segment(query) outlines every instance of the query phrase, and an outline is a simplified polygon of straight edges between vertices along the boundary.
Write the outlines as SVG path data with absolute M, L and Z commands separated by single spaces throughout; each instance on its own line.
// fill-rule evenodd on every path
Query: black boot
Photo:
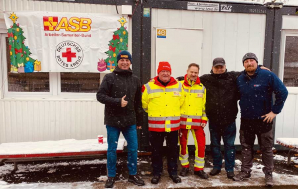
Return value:
M 181 183 L 181 178 L 177 175 L 170 175 L 170 177 L 174 183 Z
M 152 179 L 151 178 L 151 183 L 154 184 L 158 184 L 160 180 L 160 176 L 158 175 L 154 175 Z
M 145 185 L 144 181 L 137 175 L 129 175 L 129 177 L 128 181 L 136 185 L 141 186 Z
M 108 178 L 105 184 L 105 188 L 113 188 L 113 186 L 115 182 L 115 177 L 108 177 Z
M 189 173 L 189 168 L 183 167 L 182 168 L 182 169 L 180 173 L 180 176 L 184 177 L 185 176 Z
M 234 171 L 231 171 L 227 172 L 227 178 L 232 179 L 233 179 L 234 175 L 235 177 Z
M 212 176 L 214 176 L 220 173 L 222 171 L 218 169 L 214 169 L 214 167 L 211 172 L 209 174 Z
M 208 175 L 203 171 L 205 170 L 202 170 L 198 171 L 194 171 L 194 174 L 199 176 L 200 178 L 204 179 L 208 179 Z

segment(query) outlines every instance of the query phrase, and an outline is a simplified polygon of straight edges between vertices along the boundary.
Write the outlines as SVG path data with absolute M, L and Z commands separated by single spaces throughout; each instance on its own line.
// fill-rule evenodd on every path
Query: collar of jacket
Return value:
M 226 71 L 224 73 L 220 74 L 215 74 L 212 69 L 211 72 L 210 70 L 211 75 L 216 78 L 218 79 L 219 78 L 226 78 L 228 76 L 227 72 L 227 68 Z
M 167 86 L 162 85 L 158 80 L 158 76 L 154 77 L 154 84 L 158 85 L 159 86 L 164 87 L 171 86 L 177 84 L 177 82 L 175 78 L 172 77 L 171 76 L 170 81 L 167 85 Z
M 117 74 L 124 75 L 132 75 L 132 71 L 129 67 L 129 70 L 123 70 L 121 69 L 117 66 L 113 72 Z
M 191 86 L 189 83 L 189 82 L 187 78 L 187 73 L 184 77 L 184 85 L 187 86 Z M 196 85 L 196 84 L 200 85 L 200 79 L 201 78 L 197 77 L 196 82 L 193 84 Z
M 257 76 L 259 71 L 261 70 L 259 69 L 261 69 L 258 65 L 257 68 L 255 72 L 252 76 L 248 75 L 246 71 L 244 69 L 244 74 L 247 79 L 249 79 L 253 78 Z

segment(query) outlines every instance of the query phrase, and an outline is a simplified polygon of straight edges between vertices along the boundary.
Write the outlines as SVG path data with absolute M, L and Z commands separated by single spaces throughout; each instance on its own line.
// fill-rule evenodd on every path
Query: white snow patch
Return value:
M 8 143 L 4 143 L 0 144 L 0 155 L 4 155 L 27 154 L 37 154 L 60 153 L 74 152 L 101 151 L 106 151 L 108 146 L 106 137 L 105 139 L 104 137 L 104 142 L 103 144 L 99 144 L 97 139 L 92 139 L 80 140 L 70 139 L 54 141 L 48 141 L 28 142 Z M 117 150 L 123 150 L 125 141 L 125 139 L 119 139 L 117 147 Z
M 97 180 L 101 181 L 105 181 L 109 178 L 106 176 L 101 176 L 97 178 L 99 179 Z

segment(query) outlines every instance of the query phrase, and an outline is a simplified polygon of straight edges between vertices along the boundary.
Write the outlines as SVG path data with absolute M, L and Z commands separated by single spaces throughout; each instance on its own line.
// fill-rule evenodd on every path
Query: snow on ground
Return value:
M 127 182 L 127 178 L 123 178 L 123 175 L 116 183 L 114 188 L 118 189 L 127 188 L 133 189 L 144 188 L 177 188 L 200 187 L 216 187 L 239 186 L 264 186 L 264 174 L 262 171 L 263 166 L 258 161 L 254 161 L 252 171 L 252 177 L 246 181 L 240 182 L 235 182 L 231 180 L 226 178 L 226 174 L 224 170 L 218 175 L 214 176 L 207 180 L 203 180 L 194 175 L 190 175 L 182 178 L 182 183 L 174 184 L 169 178 L 165 172 L 161 182 L 157 186 L 150 183 L 151 176 L 146 173 L 140 175 L 146 175 L 148 176 L 143 176 L 146 183 L 146 185 L 142 187 L 136 186 L 132 184 Z M 29 189 L 42 188 L 67 189 L 80 189 L 103 188 L 104 183 L 107 178 L 106 176 L 98 177 L 98 182 L 80 182 L 58 183 L 30 183 L 10 184 L 4 181 L 0 181 L 0 189 Z M 31 172 L 40 171 L 45 168 L 48 168 L 48 173 L 52 173 L 55 174 L 55 167 L 59 166 L 78 165 L 86 165 L 99 164 L 106 163 L 106 159 L 104 160 L 85 160 L 74 162 L 43 163 L 43 164 L 28 165 L 20 164 L 19 167 L 20 172 Z M 273 173 L 274 181 L 276 185 L 298 185 L 298 176 L 291 175 L 287 174 L 283 174 Z M 0 177 L 10 172 L 13 168 L 13 164 L 5 164 L 4 166 L 0 166 Z M 235 173 L 240 172 L 241 161 L 237 159 L 235 162 Z M 275 155 L 274 159 L 280 161 L 286 161 L 287 157 L 279 155 Z M 211 168 L 205 168 L 205 172 L 209 173 L 211 170 Z M 21 178 L 22 174 L 15 173 Z M 148 163 L 147 161 L 143 161 L 143 163 Z M 298 163 L 297 157 L 295 161 Z
M 288 157 L 286 157 L 279 155 L 275 155 L 274 158 L 274 160 L 285 161 L 289 160 L 288 159 Z M 296 164 L 298 164 L 298 157 L 291 157 L 291 161 L 295 163 Z
M 84 182 L 66 183 L 29 183 L 13 184 L 9 184 L 3 181 L 0 181 L 0 188 L 3 189 L 93 189 L 93 186 L 91 186 L 95 183 L 89 182 Z

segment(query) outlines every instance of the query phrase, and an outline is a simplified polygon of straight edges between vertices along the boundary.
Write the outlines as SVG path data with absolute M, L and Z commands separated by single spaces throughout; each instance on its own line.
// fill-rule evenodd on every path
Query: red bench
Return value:
M 74 159 L 91 158 L 95 158 L 102 155 L 107 153 L 107 148 L 106 137 L 103 144 L 99 144 L 97 139 L 93 139 L 81 140 L 70 139 L 54 141 L 48 141 L 28 142 L 8 143 L 4 143 L 0 144 L 0 165 L 6 162 L 14 162 L 14 167 L 13 172 L 18 171 L 17 164 L 19 162 L 38 161 L 51 160 Z M 118 142 L 117 153 L 122 152 L 124 148 L 125 140 L 120 138 Z

